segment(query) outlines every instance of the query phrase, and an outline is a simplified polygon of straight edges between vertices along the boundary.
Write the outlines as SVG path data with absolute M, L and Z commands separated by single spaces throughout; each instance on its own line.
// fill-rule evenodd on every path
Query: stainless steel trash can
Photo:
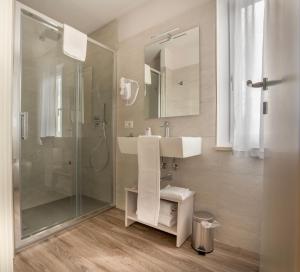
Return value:
M 208 228 L 207 228 L 202 225 L 202 221 L 207 221 L 205 222 L 213 223 L 214 221 L 214 216 L 208 212 L 201 211 L 199 212 L 195 212 L 193 216 L 192 233 L 192 247 L 200 254 L 204 255 L 207 253 L 211 253 L 214 249 L 214 227 Z

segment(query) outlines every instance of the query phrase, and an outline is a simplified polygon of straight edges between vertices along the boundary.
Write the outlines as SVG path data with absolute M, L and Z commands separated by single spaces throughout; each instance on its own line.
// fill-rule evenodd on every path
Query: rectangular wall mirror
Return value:
M 167 34 L 159 40 L 145 47 L 145 118 L 152 119 L 168 117 L 199 115 L 199 104 L 200 89 L 199 78 L 200 74 L 199 59 L 199 27 L 196 27 L 183 32 L 172 34 Z

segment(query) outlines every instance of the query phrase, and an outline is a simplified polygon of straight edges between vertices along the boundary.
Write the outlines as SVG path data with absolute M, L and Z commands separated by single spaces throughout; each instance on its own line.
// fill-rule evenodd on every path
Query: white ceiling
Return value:
M 119 17 L 149 0 L 20 0 L 20 2 L 62 23 L 66 23 L 76 28 L 81 31 L 89 34 L 114 19 Z

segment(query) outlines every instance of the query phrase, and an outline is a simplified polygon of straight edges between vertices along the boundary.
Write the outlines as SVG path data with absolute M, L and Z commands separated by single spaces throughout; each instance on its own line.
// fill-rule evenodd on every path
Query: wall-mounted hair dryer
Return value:
M 129 79 L 122 77 L 120 80 L 120 95 L 122 99 L 123 100 L 124 100 L 126 105 L 129 106 L 133 105 L 135 102 L 136 101 L 139 90 L 139 84 L 137 81 L 130 79 Z M 137 86 L 134 89 L 132 86 L 133 84 Z

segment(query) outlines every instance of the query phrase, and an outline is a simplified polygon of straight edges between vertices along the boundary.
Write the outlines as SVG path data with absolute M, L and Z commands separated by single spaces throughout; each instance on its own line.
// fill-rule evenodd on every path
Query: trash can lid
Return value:
M 205 211 L 197 211 L 199 212 L 195 212 L 193 216 L 193 220 L 200 222 L 205 220 L 206 221 L 210 221 L 214 220 L 214 216 L 210 213 Z

